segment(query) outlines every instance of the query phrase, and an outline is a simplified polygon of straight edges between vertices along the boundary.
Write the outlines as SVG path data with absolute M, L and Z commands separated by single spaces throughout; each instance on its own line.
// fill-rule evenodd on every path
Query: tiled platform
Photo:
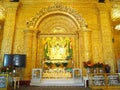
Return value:
M 30 84 L 32 86 L 84 86 L 84 82 L 82 80 L 78 79 L 74 80 L 76 79 L 43 79 L 40 81 L 34 80 L 36 81 L 32 80 Z

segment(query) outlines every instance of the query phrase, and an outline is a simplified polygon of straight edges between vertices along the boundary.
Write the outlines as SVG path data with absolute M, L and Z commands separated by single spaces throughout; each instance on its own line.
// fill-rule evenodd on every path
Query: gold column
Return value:
M 77 42 L 77 46 L 78 58 L 78 63 L 77 64 L 78 68 L 81 68 L 81 63 L 82 61 L 81 56 L 82 56 L 81 53 L 82 55 L 81 50 L 82 52 L 81 47 L 82 47 L 81 44 L 82 40 L 81 37 L 81 33 L 79 29 L 77 33 L 77 39 L 76 37 Z
M 38 36 L 38 32 L 39 34 L 38 30 L 34 30 L 33 35 L 32 48 L 32 59 L 31 63 L 32 63 L 31 67 L 34 68 L 36 68 L 36 64 L 38 63 L 37 60 L 37 50 L 38 40 L 37 42 Z
M 16 19 L 16 15 L 17 9 L 19 5 L 19 4 L 17 1 L 16 3 L 6 2 L 4 6 L 5 6 L 6 12 L 5 21 L 4 26 L 3 39 L 1 49 L 1 56 L 2 54 L 1 58 L 3 59 L 3 55 L 6 53 L 11 54 L 13 52 L 13 48 L 14 36 L 15 29 Z
M 32 59 L 32 48 L 33 36 L 33 32 L 34 34 L 33 30 L 32 30 L 28 29 L 30 30 L 25 30 L 24 33 L 25 36 L 24 37 L 25 41 L 24 39 L 25 43 L 24 44 L 24 49 L 27 56 L 26 59 L 26 66 L 24 72 L 24 80 L 30 80 L 32 72 L 32 64 L 33 66 Z
M 88 61 L 92 59 L 92 56 L 91 51 L 92 53 L 91 48 L 91 42 L 92 44 L 91 37 L 91 31 L 89 29 L 85 28 L 83 28 L 83 32 L 81 33 L 83 33 L 83 37 L 84 47 L 84 52 L 83 50 L 84 56 L 84 61 Z
M 38 35 L 38 40 L 37 53 L 37 64 L 36 62 L 37 68 L 43 68 L 44 64 L 44 54 L 43 47 L 44 49 L 43 44 L 43 40 L 44 36 L 43 38 L 41 34 L 39 30 Z
M 83 61 L 85 60 L 84 55 L 83 51 L 84 53 L 84 36 L 83 38 L 84 35 L 82 30 L 78 30 L 77 34 L 78 32 L 78 48 L 77 46 L 78 50 L 78 58 L 79 62 L 78 65 L 79 63 L 79 68 L 82 68 L 83 66 Z
M 103 56 L 104 60 L 103 60 L 105 64 L 109 64 L 111 67 L 111 72 L 115 72 L 115 59 L 113 47 L 112 36 L 112 30 L 111 23 L 110 19 L 111 21 L 110 16 L 110 12 L 109 8 L 110 10 L 109 6 L 110 8 L 109 4 L 107 5 L 102 4 L 98 4 L 99 11 L 100 25 L 101 32 L 102 36 L 101 39 L 102 37 L 103 52 L 104 55 Z
M 71 63 L 71 66 L 74 68 L 79 68 L 79 63 L 80 65 L 79 60 L 79 43 L 78 39 L 79 35 L 78 36 L 79 33 L 77 31 L 75 36 L 71 36 L 71 39 L 73 43 L 72 42 L 73 51 L 73 55 Z

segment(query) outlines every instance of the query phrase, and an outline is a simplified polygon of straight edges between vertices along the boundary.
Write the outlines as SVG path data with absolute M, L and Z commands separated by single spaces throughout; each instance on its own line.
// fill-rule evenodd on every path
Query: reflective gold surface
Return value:
M 98 0 L 69 0 L 71 1 L 65 0 L 35 0 L 37 1 L 31 0 L 20 0 L 20 2 L 10 2 L 6 0 L 5 1 L 0 3 L 5 7 L 6 11 L 5 21 L 4 25 L 3 40 L 0 39 L 2 43 L 1 44 L 1 63 L 3 59 L 3 55 L 6 53 L 12 53 L 14 54 L 23 53 L 27 54 L 26 68 L 25 69 L 24 75 L 26 80 L 31 78 L 31 72 L 32 68 L 41 68 L 43 67 L 44 55 L 44 48 L 43 39 L 51 37 L 63 37 L 61 38 L 67 37 L 71 39 L 73 43 L 72 42 L 73 50 L 73 57 L 72 59 L 73 63 L 73 68 L 81 68 L 83 69 L 83 73 L 85 74 L 85 70 L 83 68 L 83 61 L 87 61 L 90 60 L 93 62 L 102 62 L 110 65 L 112 69 L 111 72 L 115 72 L 117 69 L 116 60 L 115 55 L 118 58 L 119 51 L 117 51 L 117 56 L 114 50 L 114 48 L 112 40 L 114 35 L 112 29 L 113 29 L 111 25 L 111 20 L 115 23 L 117 19 L 118 21 L 119 16 L 115 18 L 114 10 L 112 10 L 112 19 L 111 16 L 111 9 L 112 9 L 116 8 L 116 5 L 112 6 L 109 0 L 106 0 L 105 3 L 98 3 Z M 56 56 L 51 54 L 51 58 L 52 57 Z M 57 58 L 61 56 L 59 55 L 58 54 Z M 118 9 L 120 5 L 117 5 Z M 1 39 L 1 34 L 0 37 Z

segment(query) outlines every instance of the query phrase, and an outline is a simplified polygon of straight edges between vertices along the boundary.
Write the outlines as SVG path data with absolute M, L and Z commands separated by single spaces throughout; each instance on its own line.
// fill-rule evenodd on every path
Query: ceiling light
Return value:
M 115 30 L 120 30 L 120 24 L 119 24 L 115 26 Z

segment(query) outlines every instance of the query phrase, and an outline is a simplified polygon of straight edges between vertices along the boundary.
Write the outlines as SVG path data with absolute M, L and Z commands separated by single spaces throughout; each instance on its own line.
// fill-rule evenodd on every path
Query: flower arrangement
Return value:
M 92 63 L 90 62 L 92 61 L 86 61 L 88 62 L 83 62 L 84 67 L 87 68 L 103 68 L 104 66 L 104 64 L 99 62 L 94 64 Z
M 107 64 L 104 65 L 105 71 L 106 73 L 110 73 L 111 67 Z
M 58 62 L 54 64 L 57 66 L 55 67 L 58 67 L 62 64 Z
M 88 62 L 83 62 L 84 67 L 88 69 L 93 68 L 93 71 L 96 71 L 97 69 L 97 72 L 101 73 L 105 70 L 106 73 L 110 73 L 111 68 L 110 67 L 108 64 L 106 64 L 98 62 L 93 64 L 93 63 L 90 62 L 92 61 L 86 61 Z M 99 71 L 98 72 L 98 70 L 99 70 Z
M 91 61 L 86 61 L 88 62 L 83 62 L 84 67 L 87 68 L 92 68 L 93 67 L 93 63 L 92 65 Z
M 103 68 L 104 64 L 99 62 L 97 64 L 98 69 L 99 68 Z
M 68 62 L 63 62 L 62 64 L 65 68 L 68 64 Z
M 93 63 L 93 68 L 97 68 L 98 66 L 98 64 L 96 62 L 94 65 Z
M 15 69 L 14 66 L 10 66 L 12 65 L 8 66 L 4 66 L 0 68 L 0 71 L 6 73 L 7 72 L 11 72 Z
M 53 62 L 45 62 L 45 64 L 49 67 L 51 67 L 52 63 Z

